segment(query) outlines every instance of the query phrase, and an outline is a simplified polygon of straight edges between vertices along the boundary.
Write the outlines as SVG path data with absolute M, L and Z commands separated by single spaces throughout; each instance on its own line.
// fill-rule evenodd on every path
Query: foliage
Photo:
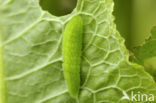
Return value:
M 114 23 L 114 19 L 112 15 L 113 7 L 113 0 L 79 0 L 77 6 L 72 13 L 64 16 L 58 17 L 50 14 L 46 11 L 42 10 L 37 0 L 0 0 L 1 5 L 0 8 L 2 34 L 3 38 L 2 43 L 4 53 L 3 58 L 5 74 L 5 79 L 7 83 L 6 90 L 6 97 L 8 103 L 79 103 L 130 103 L 131 93 L 133 90 L 136 94 L 139 91 L 146 94 L 152 94 L 156 96 L 156 87 L 155 83 L 149 74 L 144 71 L 143 67 L 129 62 L 129 55 L 128 51 L 125 47 L 123 38 L 119 34 Z M 81 88 L 78 100 L 72 99 L 69 95 L 65 83 L 62 67 L 62 38 L 64 31 L 65 26 L 68 21 L 74 16 L 80 14 L 84 22 L 83 45 L 82 63 L 81 74 Z M 5 94 L 4 92 L 0 91 L 1 93 Z
M 146 71 L 150 73 L 155 79 L 156 81 L 156 67 L 155 63 L 156 59 L 156 28 L 155 26 L 152 30 L 151 34 L 153 34 L 149 37 L 150 38 L 146 40 L 142 45 L 138 47 L 133 50 L 134 54 L 134 55 L 135 56 L 131 57 L 132 61 L 133 61 L 142 65 L 145 67 Z

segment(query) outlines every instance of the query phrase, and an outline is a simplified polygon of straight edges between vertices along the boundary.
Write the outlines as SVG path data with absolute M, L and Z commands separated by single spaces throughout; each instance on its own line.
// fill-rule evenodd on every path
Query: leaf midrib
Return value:
M 6 95 L 5 86 L 4 74 L 3 61 L 3 51 L 2 47 L 3 49 L 2 44 L 2 35 L 0 30 L 0 103 L 6 103 L 6 97 L 5 93 Z

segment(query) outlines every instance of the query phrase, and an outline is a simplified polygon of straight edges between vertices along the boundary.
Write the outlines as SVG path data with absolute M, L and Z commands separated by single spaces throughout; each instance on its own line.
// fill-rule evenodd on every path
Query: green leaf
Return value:
M 6 102 L 6 98 L 5 94 L 6 96 L 5 92 L 6 94 L 5 87 L 6 87 L 4 78 L 4 74 L 3 61 L 3 50 L 2 43 L 2 39 L 1 35 L 2 37 L 1 30 L 1 25 L 0 28 L 0 103 L 5 103 Z
M 155 83 L 149 74 L 146 73 L 142 67 L 136 64 L 133 64 L 128 61 L 129 57 L 128 51 L 125 47 L 123 38 L 119 34 L 113 21 L 114 20 L 112 14 L 114 4 L 112 0 L 78 0 L 78 4 L 72 13 L 64 16 L 58 17 L 52 15 L 45 11 L 41 10 L 41 9 L 37 0 L 11 0 L 8 2 L 2 3 L 0 9 L 3 39 L 2 44 L 4 53 L 3 58 L 5 75 L 5 79 L 7 83 L 6 89 L 6 93 L 7 103 L 131 103 L 130 98 L 132 97 L 131 92 L 138 93 L 139 91 L 144 94 L 152 94 L 156 96 L 156 87 Z M 84 22 L 83 45 L 83 52 L 81 72 L 81 88 L 79 96 L 77 100 L 71 98 L 68 93 L 65 83 L 62 66 L 62 38 L 65 26 L 68 21 L 75 15 L 81 15 Z
M 147 72 L 149 72 L 155 79 L 156 81 L 156 67 L 155 63 L 156 59 L 156 27 L 154 27 L 151 32 L 152 36 L 151 34 L 150 38 L 145 41 L 142 46 L 138 47 L 134 49 L 134 57 L 132 57 L 132 59 L 133 61 L 138 63 L 144 66 Z

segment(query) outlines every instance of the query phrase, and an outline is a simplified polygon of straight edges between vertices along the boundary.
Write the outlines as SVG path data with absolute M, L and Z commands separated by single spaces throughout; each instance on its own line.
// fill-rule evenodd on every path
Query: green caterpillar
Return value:
M 83 21 L 81 17 L 79 16 L 75 16 L 70 20 L 65 29 L 64 35 L 63 38 L 63 65 L 64 75 L 65 79 L 69 94 L 72 96 L 70 97 L 76 98 L 78 97 L 80 85 L 80 71 L 81 59 L 82 43 L 83 24 Z

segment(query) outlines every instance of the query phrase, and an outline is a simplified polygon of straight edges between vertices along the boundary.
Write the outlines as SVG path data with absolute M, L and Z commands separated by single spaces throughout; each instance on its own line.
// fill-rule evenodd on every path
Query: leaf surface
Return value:
M 57 17 L 52 15 L 45 11 L 41 9 L 37 0 L 10 0 L 9 2 L 1 3 L 0 9 L 3 39 L 2 44 L 4 53 L 3 57 L 6 82 L 7 82 L 6 91 L 7 103 L 130 103 L 131 93 L 133 90 L 136 93 L 140 92 L 146 94 L 151 94 L 156 95 L 156 87 L 155 83 L 149 74 L 146 73 L 142 67 L 136 64 L 133 64 L 128 61 L 129 57 L 128 51 L 125 47 L 123 38 L 119 34 L 114 23 L 114 19 L 112 15 L 113 7 L 113 0 L 79 0 L 77 6 L 71 14 L 65 16 Z M 78 100 L 72 99 L 69 95 L 65 83 L 62 66 L 62 39 L 66 23 L 75 15 L 81 15 L 84 22 L 83 45 L 83 50 L 81 74 L 81 88 Z M 0 1 L 4 2 L 3 0 Z

